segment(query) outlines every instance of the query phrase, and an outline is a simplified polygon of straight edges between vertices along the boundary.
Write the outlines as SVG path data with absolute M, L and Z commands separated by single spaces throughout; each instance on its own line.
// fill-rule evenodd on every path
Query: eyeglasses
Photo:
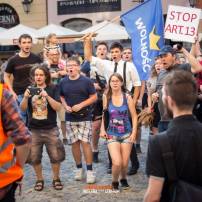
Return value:
M 109 82 L 114 83 L 119 83 L 121 81 L 119 80 L 112 80 Z
M 132 52 L 123 52 L 123 54 L 132 54 Z

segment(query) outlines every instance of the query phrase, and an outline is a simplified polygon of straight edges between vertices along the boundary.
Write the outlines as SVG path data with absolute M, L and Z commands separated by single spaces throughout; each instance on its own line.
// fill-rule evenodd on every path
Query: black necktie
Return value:
M 118 64 L 119 63 L 115 62 L 114 69 L 114 73 L 118 72 L 117 71 L 117 68 Z

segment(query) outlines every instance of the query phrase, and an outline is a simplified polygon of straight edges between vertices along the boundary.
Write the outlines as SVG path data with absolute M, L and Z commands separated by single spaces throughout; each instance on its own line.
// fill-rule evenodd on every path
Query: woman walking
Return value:
M 120 178 L 120 182 L 123 189 L 129 188 L 129 186 L 126 177 L 128 165 L 131 149 L 136 137 L 137 129 L 137 116 L 135 108 L 134 103 L 130 95 L 125 92 L 124 84 L 123 79 L 119 73 L 115 73 L 111 75 L 109 81 L 109 85 L 107 93 L 103 97 L 103 108 L 108 111 L 109 117 L 108 125 L 105 130 L 104 122 L 106 122 L 105 117 L 103 116 L 101 128 L 100 136 L 107 139 L 108 143 L 108 147 L 112 160 L 112 189 L 118 189 L 119 185 L 119 176 Z M 132 125 L 130 119 L 130 115 L 132 120 Z

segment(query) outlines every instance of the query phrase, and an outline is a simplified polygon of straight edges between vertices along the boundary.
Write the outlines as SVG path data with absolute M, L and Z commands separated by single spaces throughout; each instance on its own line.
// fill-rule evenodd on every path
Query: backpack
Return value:
M 200 186 L 195 185 L 185 181 L 178 178 L 175 165 L 173 151 L 172 153 L 171 147 L 167 133 L 168 132 L 163 132 L 162 134 L 157 136 L 158 141 L 160 146 L 161 152 L 163 159 L 163 161 L 168 179 L 169 183 L 170 182 L 169 188 L 170 202 L 197 202 L 202 201 L 202 187 Z M 196 148 L 199 153 L 200 151 L 198 147 L 197 147 Z M 195 141 L 196 147 L 197 143 L 195 139 Z M 198 167 L 197 170 L 199 170 Z

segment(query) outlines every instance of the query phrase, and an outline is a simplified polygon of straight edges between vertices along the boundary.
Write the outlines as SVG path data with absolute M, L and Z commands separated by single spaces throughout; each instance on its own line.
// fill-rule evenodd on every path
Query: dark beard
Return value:
M 169 109 L 168 104 L 168 102 L 166 98 L 165 103 L 163 101 L 164 107 L 164 112 L 169 118 L 173 118 L 173 112 Z

